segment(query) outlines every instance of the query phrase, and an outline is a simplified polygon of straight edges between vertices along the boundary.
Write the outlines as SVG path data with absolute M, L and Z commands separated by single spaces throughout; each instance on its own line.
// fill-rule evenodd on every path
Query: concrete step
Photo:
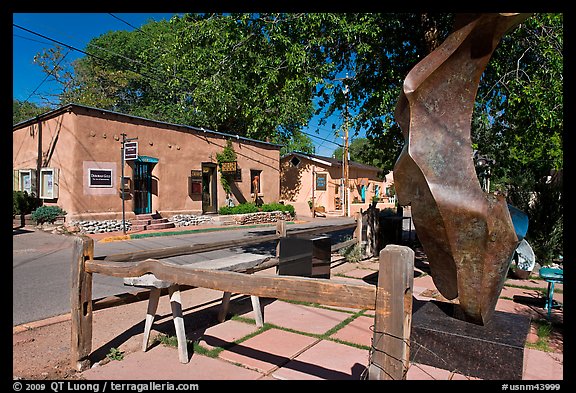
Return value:
M 163 229 L 174 228 L 175 226 L 176 225 L 172 222 L 166 222 L 162 223 L 150 224 L 146 226 L 146 230 L 152 230 Z
M 145 214 L 136 214 L 135 217 L 136 220 L 149 220 L 162 218 L 160 214 L 156 213 L 149 213 Z
M 145 226 L 151 223 L 151 220 L 149 219 L 138 219 L 136 220 L 132 220 L 131 223 L 134 227 L 134 225 L 141 226 Z
M 149 225 L 153 224 L 157 224 L 166 223 L 170 221 L 166 218 L 156 218 L 158 219 L 153 219 L 149 220 Z

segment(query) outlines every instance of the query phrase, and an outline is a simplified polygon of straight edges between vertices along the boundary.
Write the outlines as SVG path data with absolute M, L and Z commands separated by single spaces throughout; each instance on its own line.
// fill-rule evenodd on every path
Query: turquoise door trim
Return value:
M 152 184 L 152 168 L 159 160 L 155 158 L 146 156 L 139 156 L 134 162 L 134 195 L 135 199 L 134 204 L 134 212 L 137 214 L 148 214 L 152 212 L 151 202 L 152 198 L 151 190 Z

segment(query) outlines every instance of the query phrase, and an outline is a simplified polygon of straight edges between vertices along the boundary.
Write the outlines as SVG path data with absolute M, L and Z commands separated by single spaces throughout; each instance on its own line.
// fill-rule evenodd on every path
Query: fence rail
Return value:
M 362 217 L 359 213 L 354 224 L 294 231 L 286 231 L 285 221 L 278 222 L 276 234 L 248 240 L 244 239 L 220 243 L 160 249 L 115 255 L 94 260 L 94 240 L 83 235 L 75 240 L 72 265 L 71 304 L 72 324 L 71 341 L 71 359 L 73 367 L 80 371 L 90 367 L 89 356 L 92 350 L 92 321 L 93 317 L 92 284 L 93 273 L 119 277 L 138 277 L 151 272 L 158 279 L 174 283 L 262 297 L 311 302 L 327 305 L 360 309 L 375 310 L 374 338 L 369 368 L 369 379 L 403 379 L 408 365 L 408 340 L 410 328 L 412 286 L 414 254 L 411 249 L 401 246 L 387 246 L 380 254 L 380 273 L 377 287 L 366 283 L 352 283 L 332 279 L 258 274 L 254 275 L 249 273 L 278 264 L 278 258 L 270 258 L 258 266 L 240 272 L 203 269 L 195 269 L 190 265 L 184 266 L 152 258 L 190 254 L 225 248 L 240 244 L 245 245 L 277 240 L 286 236 L 298 236 L 330 232 L 355 227 L 354 239 L 339 243 L 345 246 L 362 242 Z

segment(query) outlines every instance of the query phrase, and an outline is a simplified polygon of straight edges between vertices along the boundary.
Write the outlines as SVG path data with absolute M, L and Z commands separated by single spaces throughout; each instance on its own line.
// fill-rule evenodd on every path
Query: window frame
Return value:
M 328 173 L 326 172 L 316 172 L 315 175 L 314 190 L 317 191 L 327 191 L 328 189 Z M 323 188 L 318 188 L 318 181 L 319 177 L 323 177 L 324 179 L 324 184 Z
M 59 194 L 58 179 L 58 168 L 41 168 L 40 171 L 40 183 L 39 181 L 40 186 L 39 199 L 57 199 Z M 45 187 L 44 182 L 44 174 L 49 174 L 47 173 L 51 173 L 51 184 Z
M 256 169 L 250 169 L 250 193 L 251 197 L 254 197 L 253 181 L 255 176 L 258 176 L 258 191 L 257 195 L 259 196 L 263 196 L 263 191 L 262 193 L 263 187 L 262 170 Z

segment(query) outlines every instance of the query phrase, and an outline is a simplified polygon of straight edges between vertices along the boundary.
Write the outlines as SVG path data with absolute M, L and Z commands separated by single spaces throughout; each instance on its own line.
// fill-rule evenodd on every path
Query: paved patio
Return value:
M 142 334 L 136 332 L 119 347 L 126 351 L 123 360 L 103 362 L 82 373 L 82 377 L 91 380 L 289 380 L 357 380 L 366 378 L 373 332 L 374 312 L 368 311 L 289 302 L 273 299 L 261 299 L 265 325 L 261 328 L 256 327 L 249 297 L 234 294 L 227 320 L 221 323 L 214 322 L 222 296 L 221 292 L 197 288 L 181 292 L 189 349 L 190 363 L 184 364 L 179 363 L 177 348 L 157 343 L 144 353 L 139 347 Z M 542 352 L 529 343 L 524 349 L 522 380 L 563 380 L 563 352 Z M 538 298 L 538 288 L 546 288 L 546 283 L 540 280 L 508 280 L 497 305 L 498 311 L 530 315 L 533 320 L 544 317 L 545 311 L 533 305 L 514 301 L 514 295 Z M 479 378 L 423 364 L 411 363 L 406 376 L 406 380 L 474 380 Z M 332 275 L 341 279 L 373 282 L 377 273 L 378 261 L 371 260 L 358 263 L 345 263 L 333 268 Z M 414 299 L 425 301 L 441 299 L 430 277 L 424 270 L 416 269 L 414 283 Z M 168 300 L 162 296 L 152 336 L 162 334 L 174 336 Z M 129 315 L 145 315 L 145 301 L 96 312 L 94 316 L 95 337 L 100 335 L 98 321 L 106 314 L 122 308 L 140 308 Z M 554 296 L 557 301 L 562 302 L 562 285 L 558 285 Z M 562 310 L 554 310 L 552 318 L 563 320 Z M 533 333 L 528 340 L 536 341 Z M 266 274 L 271 272 L 263 271 L 256 274 Z

